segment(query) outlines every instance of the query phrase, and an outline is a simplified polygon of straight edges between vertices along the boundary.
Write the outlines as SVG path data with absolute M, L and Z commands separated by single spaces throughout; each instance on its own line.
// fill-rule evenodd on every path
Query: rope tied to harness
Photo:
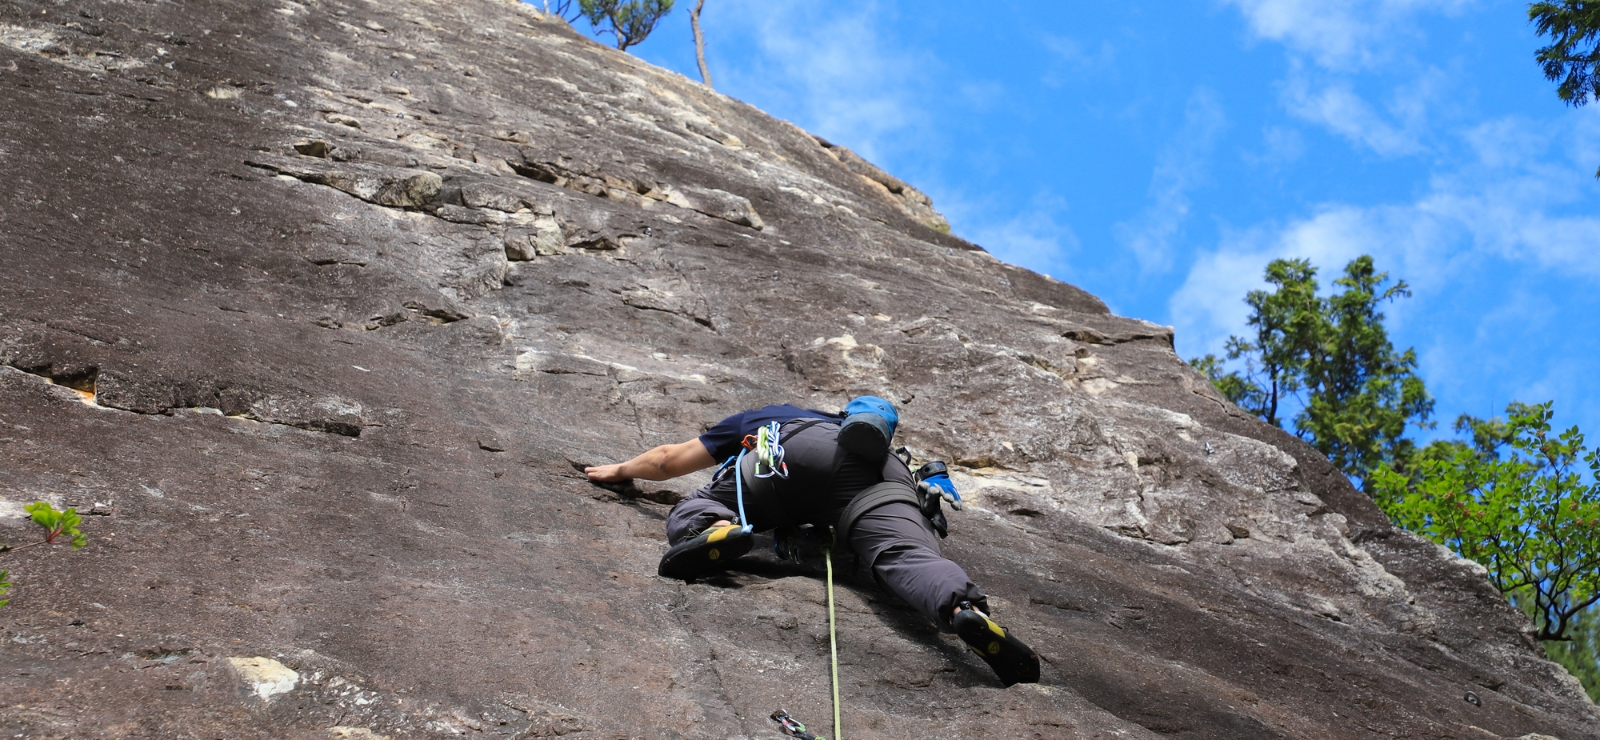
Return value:
M 841 740 L 840 722 L 840 703 L 838 661 L 838 652 L 834 598 L 833 567 L 831 557 L 831 551 L 835 543 L 834 528 L 830 525 L 828 539 L 823 549 L 826 568 L 827 598 L 830 646 L 834 740 Z
M 739 521 L 745 532 L 753 530 L 745 511 L 743 488 L 743 458 L 752 453 L 756 459 L 754 474 L 757 478 L 788 478 L 789 471 L 784 460 L 785 452 L 781 443 L 781 423 L 774 421 L 758 429 L 756 434 L 744 436 L 740 453 L 723 464 L 716 474 L 733 465 Z M 826 567 L 826 584 L 830 650 L 830 666 L 834 740 L 840 740 L 840 701 L 837 628 L 833 567 L 831 553 L 838 535 L 831 525 L 823 545 L 823 554 Z M 804 725 L 790 717 L 782 709 L 772 714 L 772 719 L 778 722 L 782 731 L 792 737 L 824 739 L 809 734 Z M 775 546 L 782 552 L 783 538 L 775 539 Z M 796 546 L 790 553 L 791 557 L 799 555 Z

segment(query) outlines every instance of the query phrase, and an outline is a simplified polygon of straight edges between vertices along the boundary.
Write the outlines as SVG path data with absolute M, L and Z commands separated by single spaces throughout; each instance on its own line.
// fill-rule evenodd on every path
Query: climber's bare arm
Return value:
M 617 482 L 636 478 L 655 481 L 662 481 L 712 466 L 716 462 L 699 439 L 695 438 L 682 443 L 662 445 L 645 452 L 628 461 L 617 464 L 587 467 L 584 472 L 592 482 Z

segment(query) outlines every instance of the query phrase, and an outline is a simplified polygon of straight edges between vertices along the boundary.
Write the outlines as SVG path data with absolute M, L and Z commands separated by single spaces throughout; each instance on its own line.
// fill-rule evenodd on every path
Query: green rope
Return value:
M 834 529 L 830 527 L 829 537 L 830 546 L 824 548 L 827 577 L 827 598 L 831 660 L 833 722 L 834 740 L 841 740 L 838 660 L 834 599 L 833 572 L 831 557 L 831 547 Z

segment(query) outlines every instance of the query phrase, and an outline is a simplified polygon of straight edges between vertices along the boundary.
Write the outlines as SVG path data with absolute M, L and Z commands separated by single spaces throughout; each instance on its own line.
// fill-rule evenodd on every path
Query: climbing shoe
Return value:
M 683 541 L 669 549 L 660 562 L 657 573 L 663 577 L 691 580 L 713 574 L 722 570 L 733 560 L 751 551 L 754 541 L 753 534 L 739 525 L 713 526 L 696 536 Z
M 1040 675 L 1040 663 L 1037 654 L 985 614 L 972 606 L 970 602 L 962 602 L 960 609 L 951 622 L 956 634 L 975 651 L 995 672 L 1004 685 L 1008 687 L 1017 683 L 1037 683 Z

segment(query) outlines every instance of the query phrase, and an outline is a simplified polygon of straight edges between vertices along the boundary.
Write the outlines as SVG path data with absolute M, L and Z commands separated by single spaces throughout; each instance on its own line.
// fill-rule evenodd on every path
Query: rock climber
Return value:
M 852 399 L 842 414 L 776 404 L 728 416 L 696 439 L 655 447 L 625 462 L 585 468 L 590 481 L 620 482 L 636 478 L 661 482 L 726 461 L 709 482 L 673 507 L 666 524 L 670 547 L 658 567 L 661 576 L 688 580 L 713 575 L 753 547 L 754 533 L 777 529 L 781 538 L 799 526 L 834 527 L 839 537 L 871 570 L 876 581 L 944 629 L 958 635 L 994 670 L 1004 685 L 1038 682 L 1040 661 L 1033 651 L 990 617 L 986 596 L 959 565 L 941 556 L 939 537 L 946 525 L 937 501 L 960 501 L 942 463 L 930 463 L 913 475 L 905 461 L 888 450 L 899 418 L 892 404 L 881 398 L 865 396 Z

